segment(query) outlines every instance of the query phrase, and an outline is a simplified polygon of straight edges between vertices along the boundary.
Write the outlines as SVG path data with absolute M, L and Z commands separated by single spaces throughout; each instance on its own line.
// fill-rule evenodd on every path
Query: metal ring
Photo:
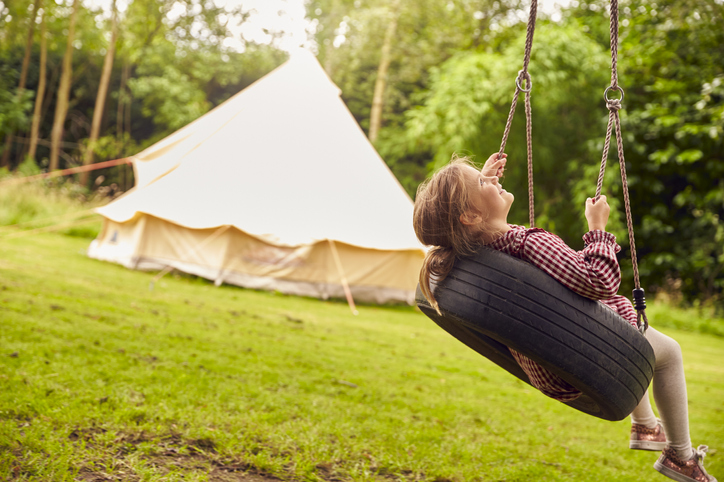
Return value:
M 531 92 L 532 88 L 532 80 L 529 74 L 530 73 L 525 72 L 525 77 L 523 78 L 527 81 L 528 85 L 528 89 L 527 90 L 522 88 L 520 84 L 521 76 L 522 73 L 523 75 L 523 70 L 522 70 L 517 74 L 519 74 L 515 81 L 517 88 L 521 91 L 525 93 L 527 93 Z
M 607 103 L 610 101 L 614 100 L 618 100 L 623 103 L 624 95 L 624 90 L 619 86 L 618 86 L 614 88 L 610 86 L 608 87 L 607 87 L 604 93 L 604 99 Z M 610 99 L 608 98 L 608 94 L 612 89 L 615 90 L 619 91 L 621 94 L 621 98 L 619 99 Z

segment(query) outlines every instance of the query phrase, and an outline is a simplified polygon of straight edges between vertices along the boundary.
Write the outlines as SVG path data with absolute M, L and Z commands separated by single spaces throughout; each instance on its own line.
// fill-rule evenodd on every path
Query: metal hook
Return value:
M 607 103 L 613 100 L 619 100 L 622 104 L 624 97 L 624 90 L 619 86 L 614 87 L 610 86 L 608 87 L 607 87 L 604 93 L 604 98 Z M 620 99 L 610 99 L 608 98 L 608 94 L 610 90 L 615 90 L 619 91 L 621 95 Z

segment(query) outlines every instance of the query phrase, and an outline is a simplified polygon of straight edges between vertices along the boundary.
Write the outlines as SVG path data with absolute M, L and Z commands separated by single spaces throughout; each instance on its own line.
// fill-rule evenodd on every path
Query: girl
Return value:
M 611 209 L 602 195 L 596 203 L 588 197 L 584 212 L 590 231 L 583 236 L 585 248 L 578 252 L 570 248 L 558 237 L 541 229 L 508 224 L 506 218 L 515 197 L 502 188 L 499 181 L 507 161 L 505 153 L 499 160 L 496 152 L 491 156 L 479 172 L 467 158 L 454 159 L 419 187 L 415 202 L 413 223 L 418 239 L 431 248 L 427 253 L 420 275 L 420 287 L 433 308 L 438 309 L 434 294 L 430 289 L 430 278 L 443 279 L 450 271 L 456 258 L 472 255 L 482 244 L 532 263 L 576 293 L 601 302 L 616 312 L 629 323 L 636 326 L 636 313 L 628 298 L 616 295 L 622 277 L 615 254 L 621 249 L 616 243 L 615 236 L 605 231 Z M 656 361 L 653 380 L 653 394 L 662 419 L 658 421 L 652 410 L 647 392 L 631 414 L 632 424 L 629 447 L 633 449 L 663 450 L 653 467 L 669 478 L 682 482 L 717 482 L 703 468 L 703 458 L 708 448 L 702 445 L 693 450 L 689 436 L 687 398 L 681 350 L 677 342 L 649 326 L 645 336 L 655 351 Z M 531 384 L 548 396 L 561 401 L 572 401 L 581 394 L 576 388 L 521 354 L 511 349 L 511 354 L 529 377 Z

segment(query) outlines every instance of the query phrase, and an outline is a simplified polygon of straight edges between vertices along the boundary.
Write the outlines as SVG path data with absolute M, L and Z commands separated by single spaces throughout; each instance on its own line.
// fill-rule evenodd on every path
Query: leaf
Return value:
M 702 158 L 704 154 L 701 150 L 695 149 L 688 149 L 678 154 L 675 159 L 679 164 L 690 163 L 696 162 Z

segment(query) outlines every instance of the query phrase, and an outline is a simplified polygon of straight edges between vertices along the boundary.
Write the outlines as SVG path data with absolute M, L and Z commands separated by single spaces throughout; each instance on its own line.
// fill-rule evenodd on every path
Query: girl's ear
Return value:
M 470 226 L 478 224 L 482 222 L 482 218 L 479 214 L 469 211 L 467 211 L 460 215 L 460 219 L 461 223 L 465 225 Z

